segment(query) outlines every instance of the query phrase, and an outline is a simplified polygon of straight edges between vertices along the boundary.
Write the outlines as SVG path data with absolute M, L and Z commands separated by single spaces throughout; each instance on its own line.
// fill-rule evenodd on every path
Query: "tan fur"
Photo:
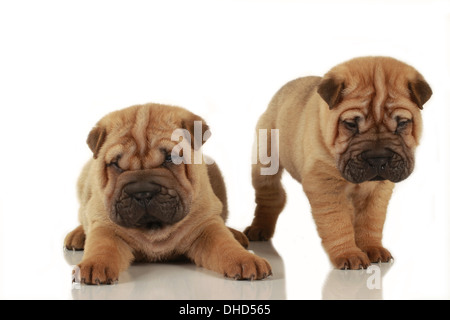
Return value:
M 245 250 L 243 246 L 248 245 L 248 240 L 242 233 L 226 227 L 224 223 L 227 213 L 225 184 L 217 165 L 195 164 L 183 164 L 166 167 L 160 164 L 164 161 L 161 147 L 171 149 L 178 143 L 170 140 L 174 129 L 185 127 L 191 130 L 193 121 L 202 119 L 182 108 L 153 104 L 147 104 L 128 108 L 114 112 L 104 117 L 90 133 L 88 143 L 94 154 L 94 158 L 89 161 L 83 169 L 78 182 L 78 194 L 80 202 L 79 218 L 81 225 L 67 235 L 64 245 L 69 249 L 85 250 L 83 258 L 79 266 L 83 283 L 89 284 L 112 283 L 117 281 L 120 272 L 126 270 L 132 261 L 159 261 L 185 256 L 198 265 L 236 279 L 263 279 L 271 274 L 270 266 L 267 261 Z M 155 230 L 139 228 L 126 228 L 112 222 L 110 218 L 110 204 L 120 181 L 122 176 L 148 171 L 153 169 L 160 174 L 172 177 L 186 198 L 192 199 L 189 212 L 182 220 Z M 125 172 L 119 174 L 107 165 L 116 158 L 118 154 L 122 155 L 117 162 Z
M 261 164 L 253 165 L 252 174 L 257 206 L 252 224 L 245 232 L 250 240 L 267 240 L 273 236 L 277 219 L 285 204 L 286 195 L 280 181 L 284 168 L 301 183 L 311 205 L 312 211 L 322 243 L 332 262 L 338 268 L 348 268 L 355 269 L 368 266 L 370 262 L 391 260 L 391 254 L 382 245 L 382 232 L 388 204 L 394 185 L 391 181 L 371 181 L 355 184 L 345 180 L 337 167 L 339 160 L 351 146 L 350 142 L 355 138 L 342 126 L 342 120 L 360 117 L 358 136 L 361 140 L 361 144 L 399 136 L 394 134 L 399 118 L 407 117 L 412 119 L 412 123 L 401 136 L 404 145 L 412 154 L 419 141 L 422 125 L 420 110 L 431 95 L 431 90 L 422 77 L 415 69 L 394 59 L 385 57 L 365 57 L 351 60 L 335 67 L 323 77 L 306 77 L 289 82 L 277 92 L 266 111 L 259 119 L 256 129 L 279 129 L 279 149 L 280 169 L 276 175 L 264 176 L 260 174 Z

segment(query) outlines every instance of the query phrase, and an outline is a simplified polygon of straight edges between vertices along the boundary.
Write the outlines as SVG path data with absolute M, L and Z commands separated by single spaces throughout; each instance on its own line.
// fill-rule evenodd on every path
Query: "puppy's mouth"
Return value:
M 378 175 L 370 179 L 368 180 L 370 181 L 382 181 L 387 180 L 387 179 L 379 175 Z
M 179 194 L 176 190 L 157 184 L 149 182 L 133 182 L 124 186 L 112 206 L 110 219 L 115 223 L 121 226 L 131 228 L 160 229 L 167 225 L 173 224 L 181 220 L 187 215 L 187 211 Z
M 361 153 L 357 156 L 346 161 L 340 170 L 343 177 L 350 182 L 357 184 L 367 181 L 380 181 L 389 180 L 394 183 L 399 182 L 407 178 L 411 174 L 413 166 L 414 165 L 398 154 L 388 149 L 384 149 L 381 151 L 373 152 L 372 150 L 366 151 Z

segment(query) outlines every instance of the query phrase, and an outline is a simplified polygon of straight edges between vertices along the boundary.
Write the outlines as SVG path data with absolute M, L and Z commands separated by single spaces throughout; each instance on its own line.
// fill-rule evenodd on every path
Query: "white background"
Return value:
M 135 104 L 157 102 L 182 106 L 202 116 L 210 125 L 212 137 L 205 145 L 204 152 L 213 157 L 222 169 L 228 188 L 230 207 L 229 225 L 242 230 L 252 222 L 254 203 L 250 174 L 251 150 L 254 126 L 272 96 L 284 83 L 300 76 L 321 75 L 338 63 L 360 55 L 389 55 L 411 64 L 422 73 L 435 93 L 423 109 L 424 135 L 417 153 L 416 169 L 412 176 L 397 186 L 390 204 L 383 242 L 396 259 L 383 278 L 383 299 L 429 298 L 448 299 L 450 295 L 449 265 L 450 155 L 450 1 L 417 0 L 413 1 L 205 1 L 59 1 L 0 1 L 0 298 L 43 298 L 70 299 L 70 266 L 63 258 L 62 245 L 65 234 L 77 225 L 76 179 L 83 164 L 91 155 L 85 141 L 90 129 L 105 113 Z M 306 199 L 299 184 L 286 174 L 283 179 L 288 195 L 288 203 L 280 217 L 273 243 L 284 264 L 285 294 L 286 299 L 340 298 L 342 292 L 356 290 L 350 297 L 358 298 L 357 290 L 349 287 L 349 279 L 334 285 L 333 270 L 320 244 Z

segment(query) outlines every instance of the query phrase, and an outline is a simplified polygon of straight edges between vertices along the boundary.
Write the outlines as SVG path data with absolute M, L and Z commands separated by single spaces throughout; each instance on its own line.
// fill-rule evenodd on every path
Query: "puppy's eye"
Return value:
M 403 128 L 407 126 L 412 120 L 406 119 L 402 120 L 399 120 L 398 123 L 397 128 Z
M 165 158 L 164 163 L 167 164 L 173 163 L 172 162 L 172 156 L 170 153 L 166 155 Z
M 164 159 L 163 165 L 167 166 L 173 164 L 178 165 L 182 163 L 183 161 L 183 156 L 175 153 L 171 152 L 164 151 L 165 158 Z
M 119 162 L 120 158 L 118 158 L 110 162 L 107 166 L 112 168 L 118 171 L 119 172 L 123 172 L 124 170 L 119 166 Z
M 358 130 L 358 123 L 359 117 L 356 118 L 352 120 L 342 120 L 344 127 L 350 131 L 355 132 Z
M 397 119 L 397 124 L 396 133 L 398 133 L 404 130 L 408 127 L 409 123 L 413 122 L 412 121 L 411 119 Z

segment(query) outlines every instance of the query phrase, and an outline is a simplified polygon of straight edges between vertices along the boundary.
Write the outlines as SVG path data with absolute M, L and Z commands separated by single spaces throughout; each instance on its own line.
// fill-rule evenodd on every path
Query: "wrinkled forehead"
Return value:
M 351 117 L 372 118 L 376 123 L 381 122 L 387 117 L 391 118 L 400 114 L 405 117 L 412 117 L 415 110 L 419 108 L 411 101 L 407 85 L 407 80 L 403 77 L 388 77 L 385 73 L 380 70 L 373 73 L 372 77 L 360 81 L 354 80 L 348 84 L 344 91 L 344 99 L 341 108 L 342 114 L 347 118 Z
M 135 142 L 137 151 L 140 155 L 144 155 L 149 150 L 157 148 L 169 147 L 173 144 L 171 141 L 171 136 L 174 130 L 178 129 L 179 125 L 169 114 L 162 113 L 154 114 L 144 109 L 140 109 L 136 114 L 136 118 L 134 123 L 131 128 L 129 128 L 127 136 Z
M 138 134 L 134 134 L 131 132 L 121 135 L 115 139 L 109 139 L 112 140 L 108 144 L 108 149 L 114 153 L 112 149 L 116 148 L 120 148 L 124 151 L 137 154 L 142 156 L 146 155 L 149 151 L 155 149 L 168 150 L 170 151 L 175 145 L 177 143 L 171 140 L 172 132 L 166 129 L 161 130 L 157 130 L 147 129 L 146 131 Z
M 162 161 L 166 153 L 171 151 L 177 142 L 171 140 L 173 132 L 180 127 L 179 121 L 168 113 L 160 113 L 152 114 L 148 109 L 142 108 L 132 117 L 128 117 L 125 121 L 118 121 L 110 128 L 107 139 L 105 161 L 112 161 L 116 156 L 127 157 L 133 157 L 137 159 L 147 159 L 146 161 L 156 163 Z M 151 164 L 142 165 L 145 167 Z M 130 158 L 129 162 L 134 162 Z
M 340 120 L 345 121 L 343 120 L 364 119 L 370 119 L 376 122 L 381 122 L 387 118 L 392 119 L 414 119 L 414 112 L 409 108 L 404 107 L 400 104 L 394 105 L 389 106 L 386 104 L 383 109 L 378 112 L 373 112 L 373 108 L 361 107 L 361 105 L 357 107 L 344 110 L 340 115 Z

